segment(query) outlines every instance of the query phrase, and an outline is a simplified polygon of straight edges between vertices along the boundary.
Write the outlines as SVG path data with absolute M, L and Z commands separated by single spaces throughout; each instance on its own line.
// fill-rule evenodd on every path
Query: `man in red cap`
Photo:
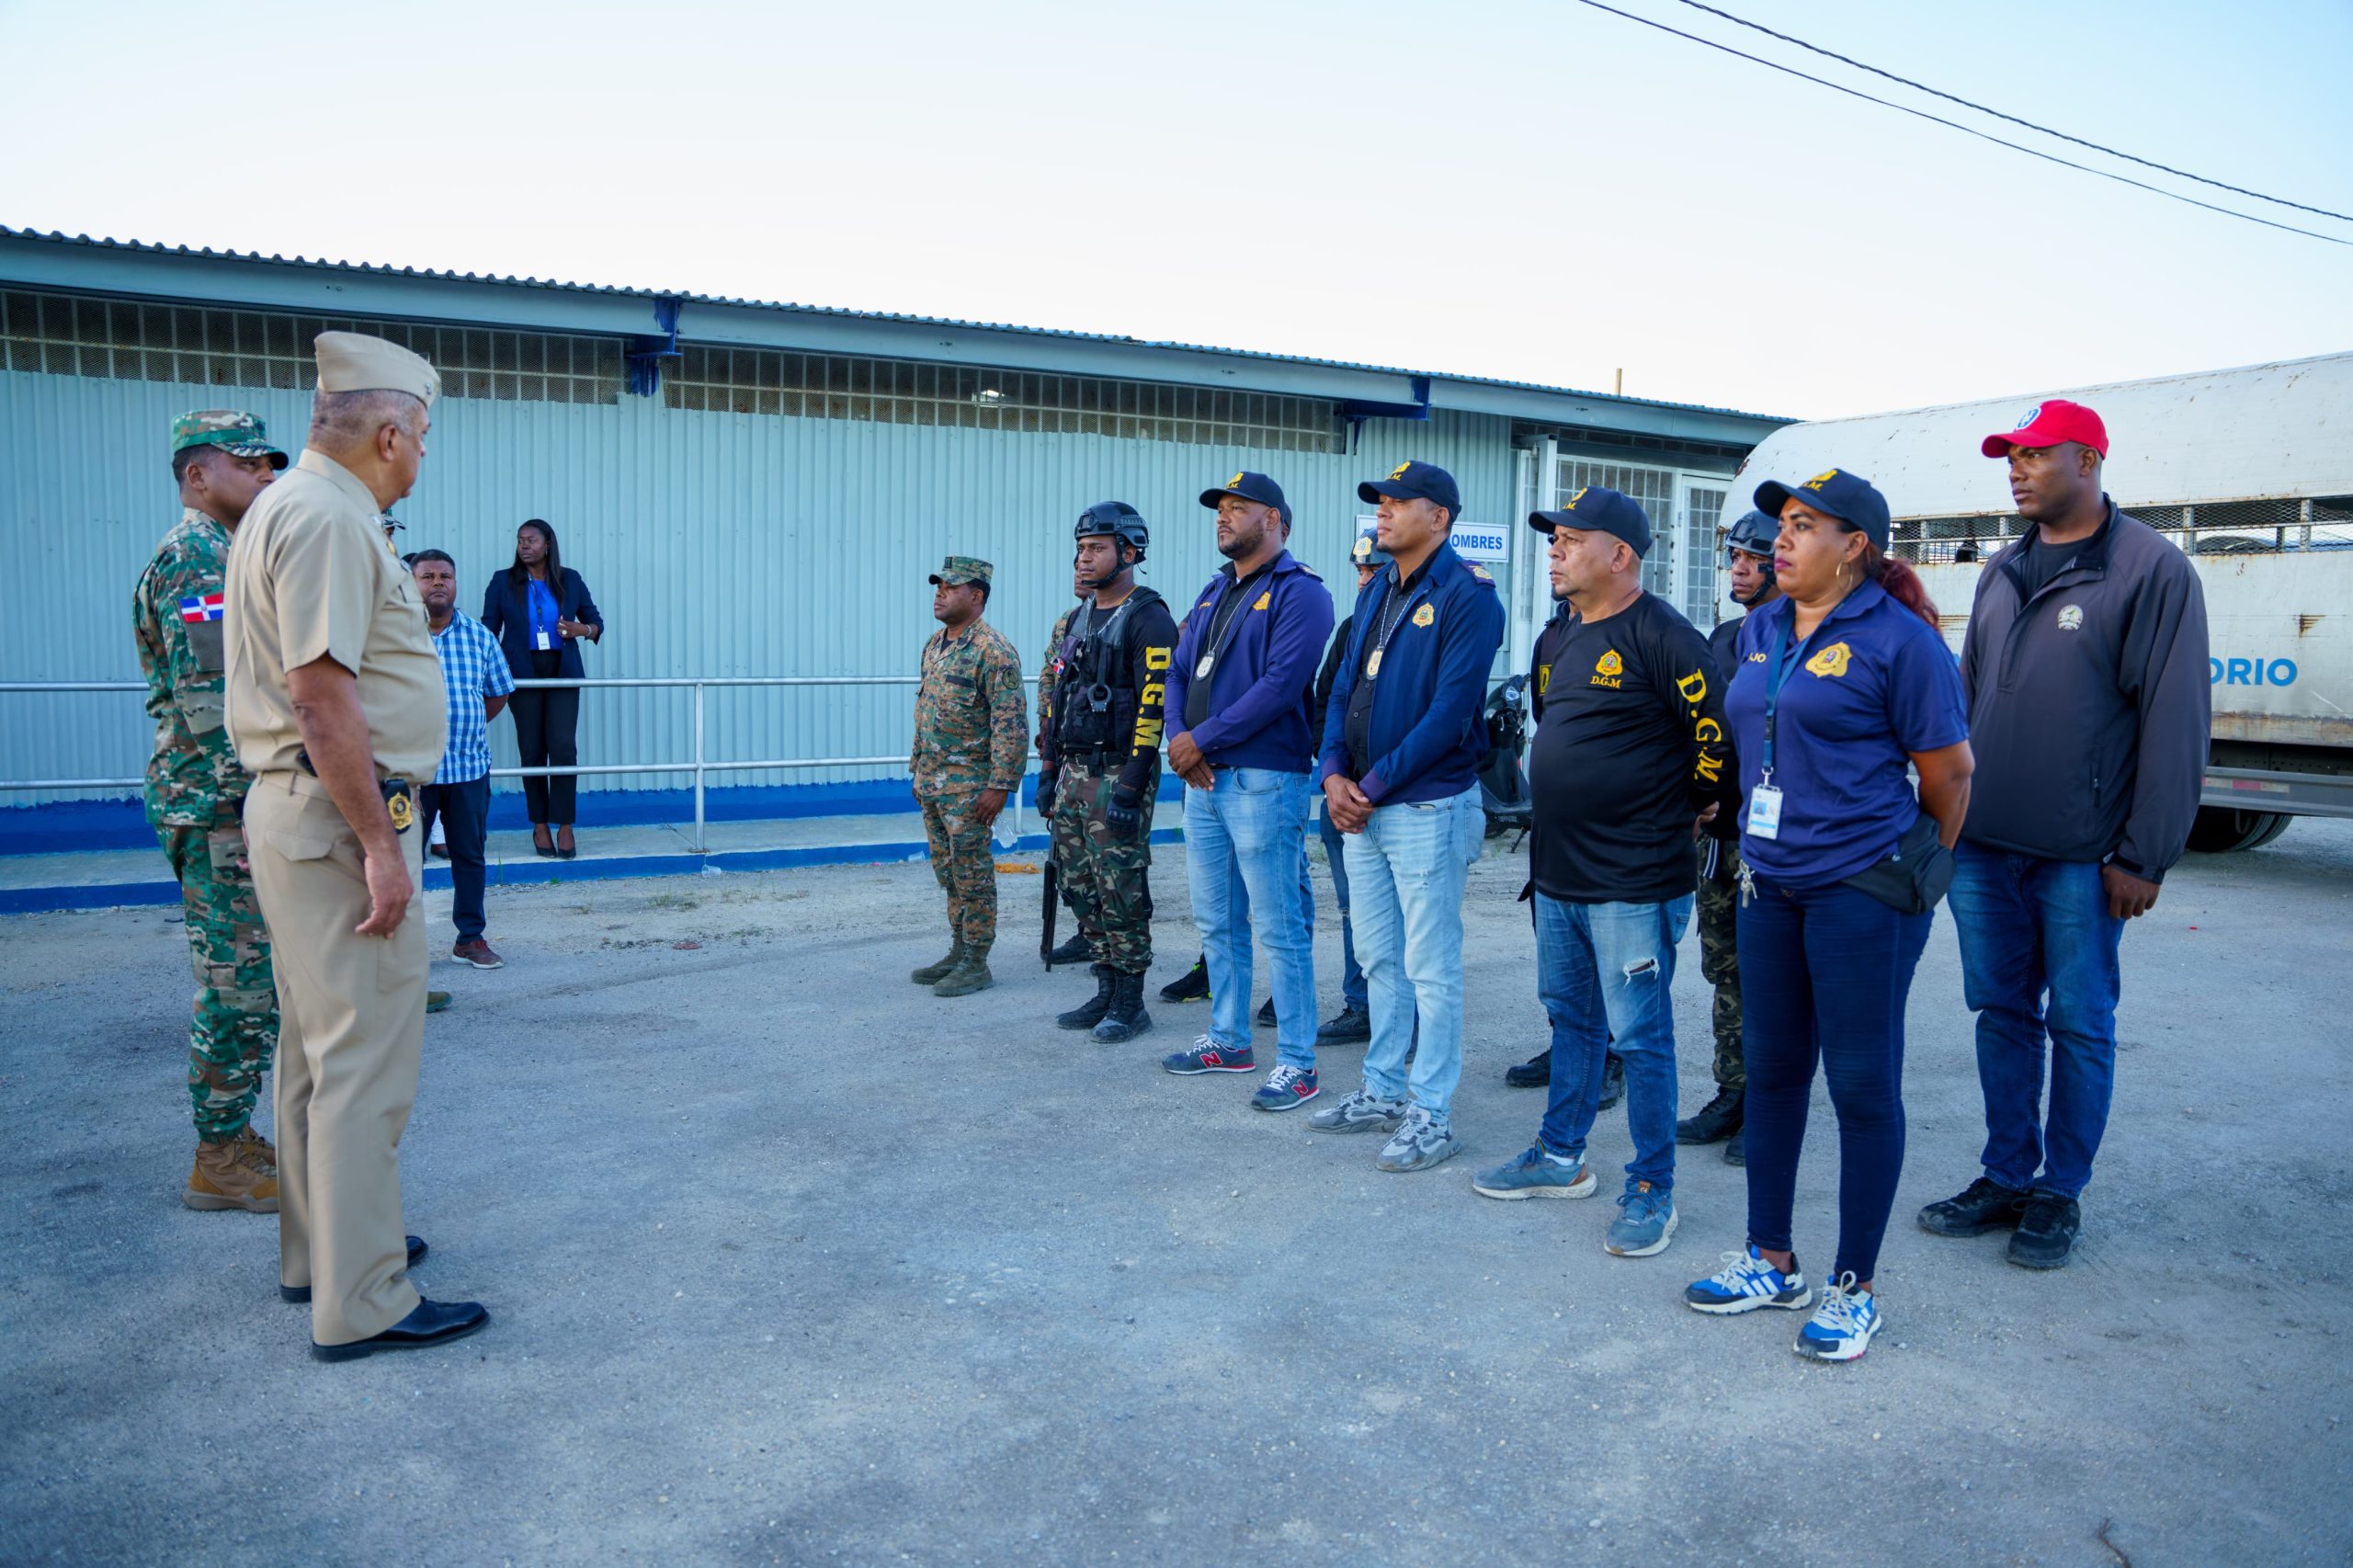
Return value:
M 2078 1202 L 2104 1131 L 2112 1090 L 2121 928 L 2157 903 L 2163 876 L 2183 852 L 2201 790 L 2210 722 L 2207 623 L 2200 582 L 2182 551 L 2109 500 L 2101 481 L 2109 437 L 2097 413 L 2056 398 L 2030 408 L 2011 431 L 1984 437 L 1984 454 L 2007 460 L 2011 497 L 2028 527 L 1982 570 L 1961 662 L 1976 767 L 1950 889 L 1989 1128 L 1981 1176 L 1960 1194 L 1920 1211 L 1921 1226 L 1944 1236 L 2011 1229 L 2010 1262 L 2052 1269 L 2066 1263 L 2081 1226 Z M 2050 1045 L 2048 1116 L 2041 1106 L 2046 1037 Z

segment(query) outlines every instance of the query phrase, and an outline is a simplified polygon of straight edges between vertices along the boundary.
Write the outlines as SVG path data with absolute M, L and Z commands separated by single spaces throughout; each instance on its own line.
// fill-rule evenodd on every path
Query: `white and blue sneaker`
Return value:
M 1714 1275 L 1686 1287 L 1686 1304 L 1703 1313 L 1724 1315 L 1742 1313 L 1759 1308 L 1803 1309 L 1812 1303 L 1814 1296 L 1793 1256 L 1790 1268 L 1785 1272 L 1767 1261 L 1753 1243 L 1743 1252 L 1728 1252 L 1722 1255 L 1725 1267 Z
M 1564 1157 L 1553 1154 L 1539 1142 L 1509 1163 L 1475 1173 L 1472 1189 L 1481 1195 L 1501 1199 L 1518 1199 L 1537 1197 L 1587 1199 L 1597 1189 L 1597 1179 L 1581 1156 Z
M 1825 1288 L 1819 1305 L 1795 1341 L 1795 1353 L 1810 1358 L 1845 1362 L 1861 1358 L 1883 1323 L 1872 1293 L 1858 1290 L 1854 1274 L 1850 1270 Z

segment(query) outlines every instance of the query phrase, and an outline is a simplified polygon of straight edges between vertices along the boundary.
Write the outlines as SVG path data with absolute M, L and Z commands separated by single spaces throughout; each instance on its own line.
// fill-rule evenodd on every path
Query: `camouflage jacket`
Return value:
M 1068 610 L 1055 622 L 1047 642 L 1040 671 L 1037 733 L 1032 742 L 1042 752 L 1050 742 L 1052 723 L 1052 694 L 1063 666 L 1064 642 L 1074 619 L 1085 606 L 1084 602 Z
M 1018 788 L 1028 753 L 1027 706 L 1017 653 L 1002 634 L 977 619 L 962 633 L 937 632 L 924 645 L 911 764 L 916 794 L 926 797 L 953 796 L 995 788 L 1010 792 Z
M 164 539 L 133 591 L 133 624 L 142 670 L 149 689 L 144 708 L 157 724 L 144 787 L 146 815 L 154 825 L 210 826 L 223 812 L 235 812 L 250 784 L 224 729 L 224 576 L 232 536 L 220 522 L 193 508 L 185 508 L 182 519 Z

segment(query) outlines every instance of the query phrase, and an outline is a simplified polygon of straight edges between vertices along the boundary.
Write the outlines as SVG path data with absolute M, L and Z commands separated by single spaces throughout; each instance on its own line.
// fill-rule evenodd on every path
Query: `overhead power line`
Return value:
M 2152 169 L 2243 196 L 2329 218 L 2353 222 L 2353 215 L 2274 196 L 2204 176 L 2062 131 L 1951 94 L 1772 28 L 1698 0 L 1679 0 L 1686 6 L 1928 95 L 2038 132 Z
M 2228 217 L 2339 245 L 2353 245 L 2353 240 L 2302 228 L 2209 202 L 2109 170 L 2098 168 L 2002 138 L 1972 126 L 1851 87 L 1596 0 L 1577 0 L 1580 4 L 1860 100 L 1938 124 L 2035 158 L 2126 185 Z

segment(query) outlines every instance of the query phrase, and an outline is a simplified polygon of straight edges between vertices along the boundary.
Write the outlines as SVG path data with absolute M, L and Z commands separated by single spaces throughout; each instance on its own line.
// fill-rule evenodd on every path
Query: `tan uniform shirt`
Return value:
M 316 450 L 305 449 L 293 468 L 262 492 L 240 526 L 226 578 L 226 724 L 241 762 L 253 774 L 300 771 L 301 734 L 286 673 L 327 656 L 355 675 L 379 773 L 429 781 L 444 748 L 448 721 L 444 683 L 423 604 L 410 574 L 384 540 L 374 496 L 348 470 Z

